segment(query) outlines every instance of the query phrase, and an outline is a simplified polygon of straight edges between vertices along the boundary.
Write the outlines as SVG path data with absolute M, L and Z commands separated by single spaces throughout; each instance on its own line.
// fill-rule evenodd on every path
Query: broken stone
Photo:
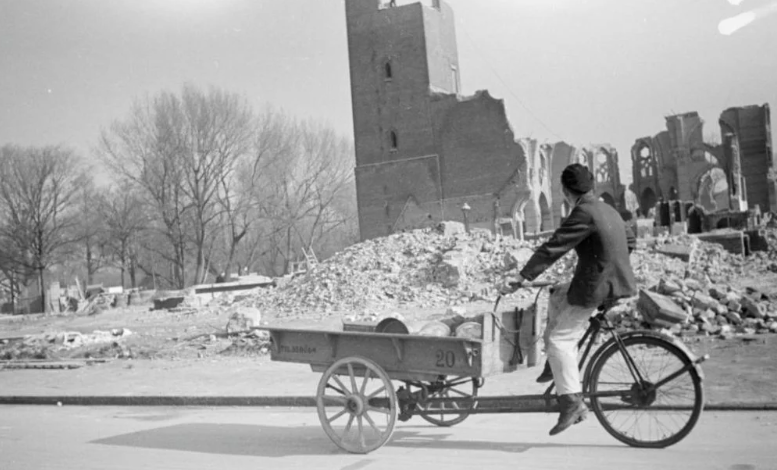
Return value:
M 671 280 L 662 279 L 659 284 L 658 288 L 658 292 L 664 295 L 671 295 L 674 293 L 681 291 L 681 286 L 677 283 Z
M 743 313 L 748 316 L 761 319 L 765 317 L 767 313 L 766 307 L 763 303 L 757 302 L 752 299 L 748 297 L 742 297 L 742 305 Z
M 655 248 L 657 252 L 663 255 L 679 259 L 686 262 L 690 259 L 690 255 L 692 250 L 691 247 L 675 244 L 665 244 Z
M 437 225 L 437 229 L 444 237 L 448 237 L 459 234 L 463 234 L 466 232 L 464 224 L 459 222 L 451 221 L 444 221 Z
M 660 294 L 641 290 L 639 294 L 639 299 L 636 307 L 646 321 L 653 325 L 664 327 L 671 327 L 672 324 L 684 322 L 688 317 L 685 311 L 668 297 Z
M 253 327 L 261 325 L 261 313 L 258 309 L 245 306 L 238 306 L 233 311 L 226 326 L 226 333 L 231 334 L 248 331 Z
M 705 310 L 707 309 L 716 310 L 720 304 L 713 298 L 698 291 L 699 292 L 695 292 L 691 299 L 691 305 L 700 309 Z
M 726 293 L 726 295 L 725 299 L 727 303 L 735 302 L 738 303 L 741 301 L 742 297 L 738 293 L 731 291 Z
M 685 279 L 683 282 L 686 288 L 695 291 L 701 291 L 704 289 L 703 288 L 700 282 L 694 279 Z
M 446 316 L 462 316 L 466 315 L 466 308 L 461 306 L 453 306 L 448 308 L 446 312 Z
M 710 334 L 716 334 L 720 331 L 721 327 L 717 325 L 714 325 L 710 323 L 702 323 L 700 329 L 701 327 L 701 330 L 706 332 Z
M 739 312 L 742 310 L 742 306 L 739 302 L 731 301 L 727 304 L 728 309 L 731 311 L 735 312 Z
M 728 321 L 729 321 L 734 324 L 739 324 L 743 321 L 742 320 L 739 314 L 735 312 L 726 312 L 724 315 Z
M 522 248 L 520 249 L 507 251 L 504 256 L 504 269 L 508 271 L 522 268 L 528 261 L 534 253 L 534 251 L 528 248 Z
M 719 301 L 726 301 L 726 296 L 727 292 L 715 286 L 714 286 L 709 289 L 709 295 L 715 299 Z

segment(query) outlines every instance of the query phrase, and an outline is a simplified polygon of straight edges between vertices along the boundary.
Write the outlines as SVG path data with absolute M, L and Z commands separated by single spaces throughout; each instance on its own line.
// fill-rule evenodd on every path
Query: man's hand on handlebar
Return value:
M 515 275 L 517 276 L 505 277 L 502 283 L 498 288 L 501 295 L 508 295 L 513 293 L 520 288 L 525 281 L 524 277 L 519 274 Z

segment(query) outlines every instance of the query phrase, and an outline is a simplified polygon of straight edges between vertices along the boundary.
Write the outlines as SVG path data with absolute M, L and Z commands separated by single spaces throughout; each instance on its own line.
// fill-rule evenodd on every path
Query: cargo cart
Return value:
M 473 413 L 557 412 L 558 406 L 552 383 L 543 394 L 515 396 L 477 396 L 486 378 L 525 367 L 537 352 L 542 315 L 531 314 L 541 308 L 538 294 L 530 308 L 497 312 L 499 299 L 491 312 L 482 317 L 482 338 L 439 337 L 369 331 L 329 331 L 283 328 L 262 328 L 271 334 L 271 360 L 309 364 L 314 372 L 322 373 L 316 392 L 316 403 L 319 419 L 325 432 L 338 447 L 352 453 L 367 453 L 379 448 L 390 440 L 397 421 L 405 421 L 416 415 L 437 426 L 451 426 L 462 422 Z M 666 447 L 683 439 L 695 427 L 703 408 L 702 371 L 700 365 L 707 357 L 697 358 L 677 339 L 651 331 L 618 332 L 608 320 L 604 308 L 591 318 L 590 324 L 579 344 L 584 396 L 590 408 L 608 433 L 626 444 L 637 447 Z M 534 282 L 523 286 L 542 289 L 551 284 Z M 610 338 L 601 343 L 602 334 Z

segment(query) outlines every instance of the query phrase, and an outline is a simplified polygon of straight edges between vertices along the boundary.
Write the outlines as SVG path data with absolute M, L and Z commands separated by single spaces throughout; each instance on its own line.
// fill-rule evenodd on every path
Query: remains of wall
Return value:
M 730 108 L 722 112 L 720 118 L 721 134 L 725 139 L 728 135 L 738 147 L 741 176 L 744 180 L 744 191 L 749 207 L 759 206 L 762 211 L 777 211 L 777 188 L 774 181 L 769 179 L 769 175 L 775 172 L 775 161 L 771 143 L 770 109 L 767 103 L 762 106 L 750 106 Z
M 444 2 L 435 1 L 431 7 L 419 3 L 397 6 L 376 0 L 346 0 L 346 8 L 355 138 L 357 198 L 361 239 L 367 239 L 399 231 L 435 224 L 442 220 L 466 221 L 471 227 L 481 227 L 518 236 L 555 229 L 565 213 L 559 187 L 555 185 L 562 169 L 575 158 L 582 158 L 597 177 L 597 193 L 616 207 L 622 203 L 623 189 L 619 179 L 616 151 L 608 145 L 594 146 L 587 154 L 563 143 L 541 146 L 533 139 L 516 139 L 507 119 L 503 102 L 482 91 L 468 97 L 461 97 L 453 12 Z
M 774 176 L 775 160 L 771 146 L 770 118 L 768 105 L 731 108 L 722 113 L 720 120 L 722 143 L 717 146 L 703 141 L 703 122 L 696 111 L 666 117 L 666 130 L 653 137 L 645 137 L 637 139 L 631 150 L 633 181 L 631 188 L 638 198 L 643 216 L 661 200 L 674 200 L 691 201 L 704 207 L 707 212 L 726 211 L 744 212 L 758 204 L 762 210 L 773 210 L 777 205 L 777 186 L 770 174 Z

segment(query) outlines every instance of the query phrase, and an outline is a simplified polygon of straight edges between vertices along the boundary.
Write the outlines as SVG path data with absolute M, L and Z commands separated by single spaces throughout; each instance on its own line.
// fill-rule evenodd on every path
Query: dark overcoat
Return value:
M 587 307 L 598 307 L 606 302 L 625 297 L 636 295 L 637 291 L 629 256 L 636 244 L 634 234 L 614 208 L 589 193 L 582 196 L 569 215 L 546 243 L 539 247 L 521 271 L 521 275 L 529 281 L 533 280 L 571 249 L 575 249 L 578 256 L 578 261 L 568 293 L 568 302 L 572 305 Z

